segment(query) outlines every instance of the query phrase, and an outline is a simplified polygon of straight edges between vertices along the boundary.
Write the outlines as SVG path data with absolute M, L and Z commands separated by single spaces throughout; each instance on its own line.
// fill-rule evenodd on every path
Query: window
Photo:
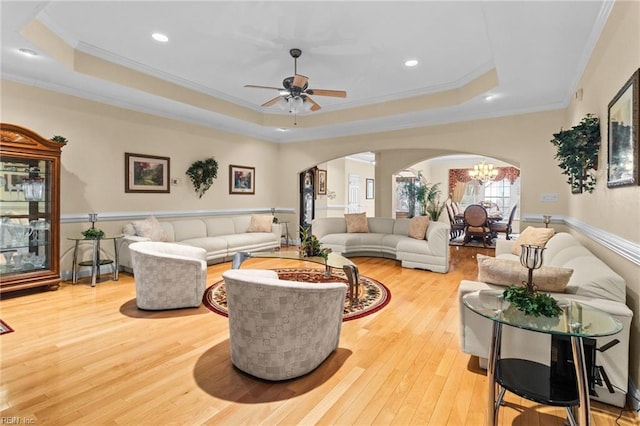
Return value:
M 496 207 L 506 215 L 509 213 L 513 205 L 519 203 L 520 195 L 520 177 L 518 177 L 512 185 L 508 179 L 496 181 L 491 181 L 481 185 L 476 181 L 468 182 L 465 189 L 465 193 L 461 202 L 463 208 L 470 204 L 489 203 L 495 208 Z M 516 218 L 520 217 L 516 212 Z

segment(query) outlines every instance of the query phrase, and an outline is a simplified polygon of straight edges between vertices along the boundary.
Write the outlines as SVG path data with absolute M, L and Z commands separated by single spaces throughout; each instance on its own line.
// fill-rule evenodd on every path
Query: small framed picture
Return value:
M 234 165 L 229 165 L 229 183 L 230 187 L 229 194 L 255 194 L 255 168 L 253 167 Z
M 366 181 L 366 199 L 374 199 L 375 187 L 375 183 L 374 179 L 367 178 Z
M 125 193 L 170 193 L 169 181 L 170 175 L 170 158 L 151 155 L 141 154 L 125 153 Z
M 327 193 L 327 171 L 325 170 L 317 169 L 317 194 L 320 195 L 326 195 Z

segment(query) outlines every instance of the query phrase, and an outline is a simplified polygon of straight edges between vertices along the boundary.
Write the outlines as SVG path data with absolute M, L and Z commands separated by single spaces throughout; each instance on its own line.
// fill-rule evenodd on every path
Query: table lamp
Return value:
M 533 282 L 533 270 L 541 268 L 543 261 L 543 252 L 545 248 L 539 246 L 523 244 L 521 247 L 520 261 L 522 266 L 528 269 L 528 280 L 522 283 L 526 285 L 527 293 L 532 294 L 535 292 L 535 286 Z
M 98 219 L 97 220 L 98 214 L 96 213 L 89 213 L 89 220 L 92 224 L 91 228 L 94 229 L 95 229 L 95 223 Z

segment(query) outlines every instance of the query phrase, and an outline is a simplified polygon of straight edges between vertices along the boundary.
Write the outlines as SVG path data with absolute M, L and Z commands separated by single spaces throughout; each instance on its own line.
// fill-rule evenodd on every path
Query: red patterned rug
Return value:
M 345 300 L 343 321 L 348 321 L 366 316 L 378 311 L 388 304 L 391 298 L 391 294 L 388 288 L 381 283 L 368 277 L 360 276 L 360 283 L 362 296 L 360 301 L 352 305 L 348 302 L 349 294 L 347 294 L 347 300 Z M 323 269 L 299 268 L 291 268 L 289 269 L 276 269 L 280 279 L 296 281 L 311 282 L 348 282 L 345 274 L 341 271 L 334 269 L 331 276 L 327 276 Z M 220 280 L 206 289 L 203 298 L 203 304 L 209 309 L 215 313 L 225 316 L 227 316 L 227 302 L 224 281 Z
M 0 335 L 3 334 L 9 333 L 14 331 L 11 327 L 7 325 L 4 321 L 0 320 Z

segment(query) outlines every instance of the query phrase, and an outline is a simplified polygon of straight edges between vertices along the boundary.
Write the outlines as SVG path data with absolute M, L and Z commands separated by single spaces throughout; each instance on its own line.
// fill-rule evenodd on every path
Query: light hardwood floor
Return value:
M 92 289 L 86 279 L 79 284 L 64 283 L 58 291 L 6 297 L 0 302 L 0 317 L 16 331 L 0 336 L 1 364 L 0 414 L 2 423 L 61 425 L 233 425 L 237 424 L 410 425 L 484 425 L 487 378 L 475 359 L 458 350 L 458 311 L 456 295 L 459 280 L 476 276 L 475 253 L 492 254 L 490 249 L 452 248 L 451 272 L 443 274 L 401 268 L 397 262 L 388 259 L 354 258 L 362 274 L 379 280 L 390 288 L 393 297 L 389 305 L 376 314 L 344 323 L 339 348 L 321 367 L 304 377 L 281 383 L 267 383 L 241 374 L 230 364 L 227 319 L 204 308 L 147 313 L 136 308 L 134 280 L 124 273 L 118 282 L 104 281 Z M 509 394 L 499 416 L 500 425 L 563 425 L 564 410 L 542 406 Z M 593 424 L 597 426 L 618 424 L 625 425 L 639 424 L 633 412 L 593 402 Z M 300 267 L 302 263 L 251 259 L 242 268 Z M 209 267 L 208 284 L 215 283 L 230 266 L 229 262 Z

